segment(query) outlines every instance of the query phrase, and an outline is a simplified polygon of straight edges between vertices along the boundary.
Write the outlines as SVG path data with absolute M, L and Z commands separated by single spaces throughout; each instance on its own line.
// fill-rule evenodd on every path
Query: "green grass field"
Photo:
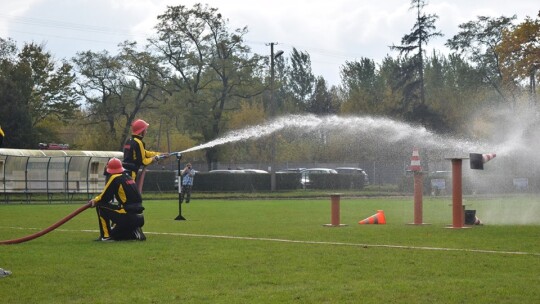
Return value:
M 413 198 L 341 198 L 341 222 L 345 227 L 323 227 L 331 221 L 330 197 L 323 199 L 195 200 L 181 210 L 187 221 L 174 221 L 179 212 L 176 200 L 145 201 L 146 242 L 121 242 L 105 243 L 92 241 L 98 236 L 96 215 L 93 209 L 87 210 L 52 232 L 29 242 L 11 245 L 0 245 L 0 267 L 11 270 L 13 275 L 0 279 L 0 303 L 540 303 L 540 203 L 533 197 L 466 199 L 467 209 L 474 209 L 485 225 L 466 229 L 450 229 L 446 226 L 452 223 L 451 198 L 424 198 L 424 221 L 430 225 L 408 225 L 413 219 Z M 0 209 L 0 240 L 14 239 L 34 233 L 51 225 L 79 207 L 75 204 L 1 204 Z M 373 215 L 379 209 L 385 212 L 387 225 L 357 225 L 358 221 Z

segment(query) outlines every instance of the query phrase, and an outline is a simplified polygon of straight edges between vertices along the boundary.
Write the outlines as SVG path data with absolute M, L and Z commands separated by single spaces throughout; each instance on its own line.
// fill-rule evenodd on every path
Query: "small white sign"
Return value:
M 431 179 L 431 185 L 432 189 L 444 190 L 446 188 L 445 185 L 445 179 Z
M 526 190 L 528 187 L 528 178 L 514 178 L 513 180 L 513 184 L 516 189 L 519 190 Z

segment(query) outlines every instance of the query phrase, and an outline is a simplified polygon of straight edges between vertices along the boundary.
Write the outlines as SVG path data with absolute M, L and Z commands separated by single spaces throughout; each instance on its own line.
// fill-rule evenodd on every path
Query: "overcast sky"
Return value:
M 90 50 L 99 51 L 106 49 L 115 54 L 119 43 L 126 40 L 135 40 L 142 43 L 153 34 L 157 16 L 165 11 L 168 5 L 184 5 L 191 8 L 195 3 L 206 3 L 215 8 L 229 21 L 231 28 L 249 27 L 245 40 L 255 53 L 264 55 L 270 53 L 269 42 L 279 43 L 275 48 L 289 54 L 293 47 L 310 53 L 314 75 L 322 76 L 332 85 L 339 84 L 339 68 L 347 61 L 353 61 L 365 57 L 372 59 L 378 63 L 388 54 L 394 57 L 398 54 L 390 50 L 389 45 L 399 45 L 403 35 L 409 33 L 415 21 L 414 11 L 409 10 L 411 1 L 405 0 L 324 0 L 265 0 L 209 0 L 203 1 L 139 0 L 0 0 L 0 37 L 13 39 L 20 45 L 25 42 L 45 43 L 47 49 L 58 59 L 71 59 L 77 52 Z M 449 53 L 444 43 L 459 31 L 458 25 L 476 19 L 479 15 L 496 17 L 516 15 L 521 22 L 527 15 L 535 19 L 540 8 L 538 0 L 430 0 L 424 11 L 440 16 L 435 25 L 445 36 L 431 40 L 429 46 L 444 54 Z

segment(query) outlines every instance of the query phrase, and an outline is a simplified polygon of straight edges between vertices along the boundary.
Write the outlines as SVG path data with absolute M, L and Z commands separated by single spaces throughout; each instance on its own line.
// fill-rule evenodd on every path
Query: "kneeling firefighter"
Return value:
M 103 241 L 136 240 L 144 241 L 146 238 L 141 228 L 144 224 L 142 197 L 138 189 L 134 180 L 126 173 L 121 161 L 117 158 L 112 158 L 107 164 L 106 173 L 109 175 L 104 189 L 99 195 L 89 201 L 92 207 L 96 207 L 98 215 L 101 235 L 98 240 Z

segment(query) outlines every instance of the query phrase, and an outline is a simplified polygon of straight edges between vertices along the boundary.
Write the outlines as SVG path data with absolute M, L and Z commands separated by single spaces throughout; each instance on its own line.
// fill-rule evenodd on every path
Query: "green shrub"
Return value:
M 158 192 L 163 192 L 174 191 L 175 173 L 174 171 L 146 171 L 145 176 L 143 187 L 143 192 L 147 191 Z
M 300 182 L 301 178 L 301 174 L 300 173 L 296 173 L 292 172 L 294 173 L 284 173 L 276 174 L 276 188 L 279 190 L 290 190 L 299 189 L 301 188 L 301 184 Z
M 248 192 L 257 191 L 266 191 L 270 190 L 270 174 L 248 173 L 197 173 L 194 182 L 193 191 L 244 191 Z
M 364 185 L 364 180 L 362 175 L 354 174 L 337 174 L 315 173 L 310 173 L 309 177 L 310 181 L 310 184 L 309 188 L 316 189 L 333 189 L 337 190 L 352 189 L 363 189 Z

